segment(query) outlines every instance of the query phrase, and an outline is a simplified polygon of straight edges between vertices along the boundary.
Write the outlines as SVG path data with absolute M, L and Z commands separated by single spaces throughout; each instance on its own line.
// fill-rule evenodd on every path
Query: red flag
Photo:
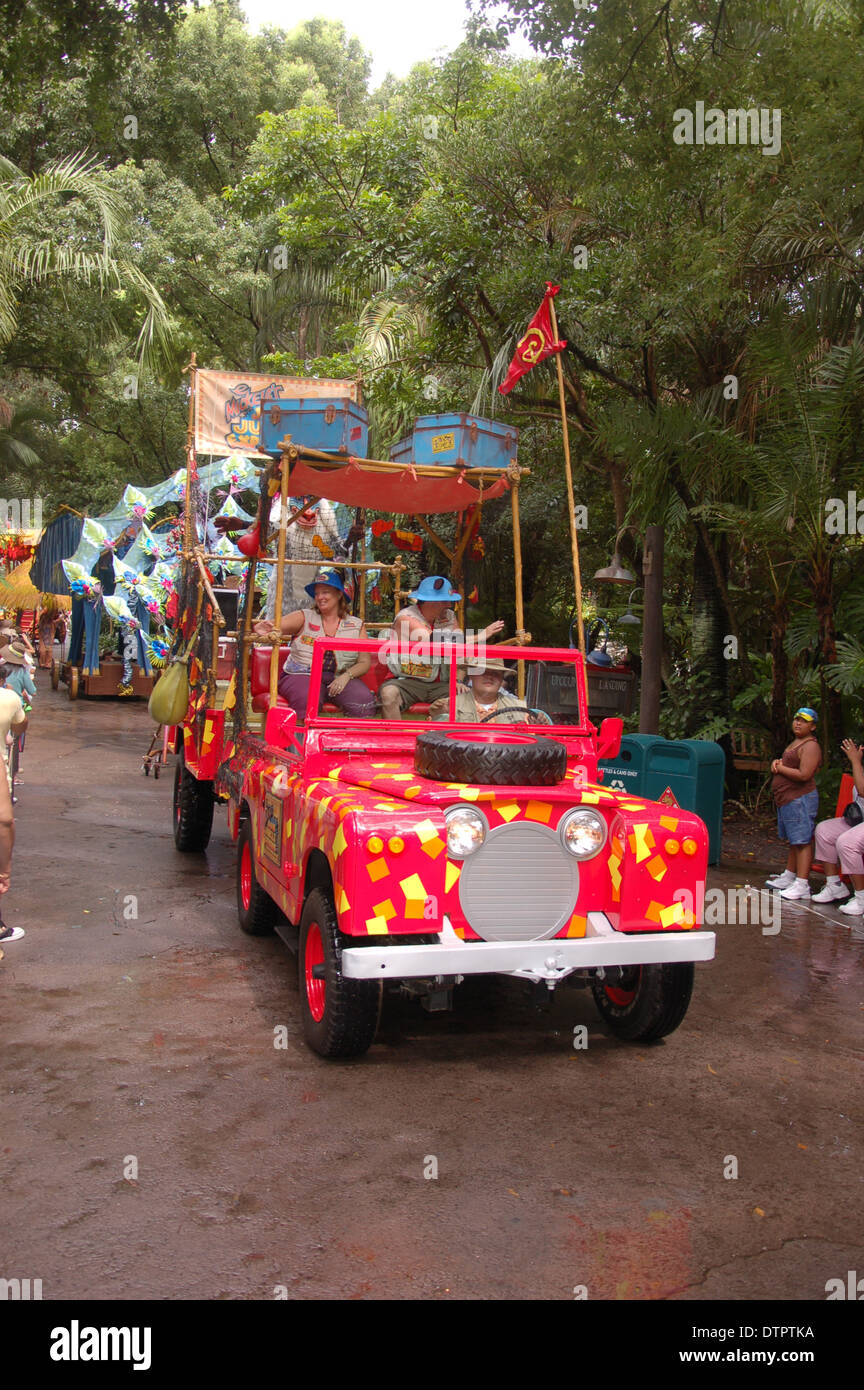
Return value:
M 507 394 L 520 378 L 548 356 L 561 351 L 567 346 L 566 341 L 556 341 L 553 333 L 550 312 L 550 300 L 559 293 L 560 287 L 547 282 L 546 293 L 539 309 L 528 325 L 526 332 L 518 344 L 504 381 L 498 388 L 501 394 Z

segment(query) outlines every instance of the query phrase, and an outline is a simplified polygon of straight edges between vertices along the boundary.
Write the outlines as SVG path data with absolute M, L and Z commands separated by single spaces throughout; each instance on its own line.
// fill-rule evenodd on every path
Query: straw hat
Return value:
M 508 674 L 509 669 L 501 659 L 489 659 L 484 662 L 474 663 L 468 666 L 466 670 L 466 679 L 489 672 L 496 674 L 504 675 Z

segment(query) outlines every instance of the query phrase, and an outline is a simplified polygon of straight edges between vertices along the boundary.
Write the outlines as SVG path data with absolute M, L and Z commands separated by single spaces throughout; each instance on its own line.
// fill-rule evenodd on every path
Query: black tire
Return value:
M 591 987 L 594 999 L 602 1018 L 613 1033 L 627 1041 L 653 1042 L 673 1032 L 683 1020 L 691 998 L 694 980 L 694 965 L 688 962 L 626 967 L 622 977 L 616 981 L 593 979 Z
M 566 771 L 567 755 L 565 747 L 554 740 L 521 732 L 516 733 L 479 733 L 475 736 L 468 732 L 456 736 L 440 731 L 423 731 L 416 739 L 414 770 L 422 775 L 437 780 L 502 786 L 509 785 L 550 786 L 561 782 Z M 493 737 L 502 737 L 500 742 L 491 741 Z
M 242 930 L 251 936 L 263 936 L 272 934 L 280 909 L 275 902 L 258 883 L 255 873 L 255 858 L 251 823 L 248 819 L 241 822 L 238 838 L 237 873 L 237 901 L 238 919 Z
M 299 932 L 298 977 L 304 1037 L 309 1047 L 324 1058 L 344 1058 L 362 1055 L 370 1046 L 377 1030 L 381 999 L 381 986 L 377 981 L 345 980 L 341 971 L 341 954 L 345 939 L 340 932 L 332 896 L 328 890 L 316 887 L 309 895 L 304 906 Z M 323 967 L 323 979 L 313 979 L 312 970 Z M 315 986 L 320 983 L 324 990 L 315 991 Z
M 201 852 L 206 849 L 211 835 L 215 800 L 212 781 L 198 781 L 186 768 L 181 753 L 176 762 L 173 797 L 173 824 L 175 845 L 178 851 L 186 853 Z

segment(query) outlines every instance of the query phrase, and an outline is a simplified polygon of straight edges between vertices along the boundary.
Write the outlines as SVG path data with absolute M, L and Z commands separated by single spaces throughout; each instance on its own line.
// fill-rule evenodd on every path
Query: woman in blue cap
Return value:
M 397 613 L 390 638 L 387 663 L 397 678 L 383 683 L 380 688 L 383 716 L 388 719 L 401 719 L 402 710 L 416 703 L 431 703 L 448 693 L 448 677 L 442 674 L 442 661 L 434 649 L 436 643 L 462 640 L 456 612 L 449 605 L 462 599 L 445 577 L 432 575 L 425 578 L 416 590 L 407 595 L 413 602 Z M 481 645 L 491 636 L 503 631 L 503 620 L 497 620 L 475 635 Z
M 310 609 L 299 609 L 282 616 L 280 634 L 293 638 L 278 686 L 278 693 L 296 710 L 298 723 L 305 722 L 308 699 L 313 649 L 315 641 L 324 641 L 328 638 L 368 638 L 364 622 L 350 614 L 348 598 L 342 578 L 335 569 L 320 571 L 306 588 L 315 605 Z M 374 714 L 375 699 L 370 689 L 358 678 L 369 670 L 372 661 L 369 654 L 342 650 L 325 652 L 323 669 L 322 690 L 350 718 L 369 718 Z M 273 627 L 272 620 L 264 618 L 254 625 L 256 636 L 269 637 Z
M 813 857 L 813 841 L 819 798 L 814 779 L 822 761 L 822 752 L 814 733 L 818 718 L 816 711 L 809 707 L 800 707 L 791 720 L 794 740 L 784 751 L 782 757 L 772 762 L 772 794 L 777 810 L 779 836 L 790 844 L 784 873 L 766 880 L 768 886 L 779 891 L 782 898 L 790 899 L 810 898 L 809 873 Z

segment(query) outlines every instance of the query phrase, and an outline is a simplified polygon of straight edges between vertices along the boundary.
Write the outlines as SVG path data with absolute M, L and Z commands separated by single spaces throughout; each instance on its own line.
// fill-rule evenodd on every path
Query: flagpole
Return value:
M 568 508 L 570 528 L 571 550 L 577 614 L 578 648 L 582 656 L 586 655 L 582 605 L 581 579 L 572 476 L 561 352 L 555 352 L 557 370 L 560 406 L 562 422 L 565 468 L 568 496 Z M 558 328 L 553 299 L 550 295 L 549 302 L 550 316 L 554 341 L 558 342 Z

